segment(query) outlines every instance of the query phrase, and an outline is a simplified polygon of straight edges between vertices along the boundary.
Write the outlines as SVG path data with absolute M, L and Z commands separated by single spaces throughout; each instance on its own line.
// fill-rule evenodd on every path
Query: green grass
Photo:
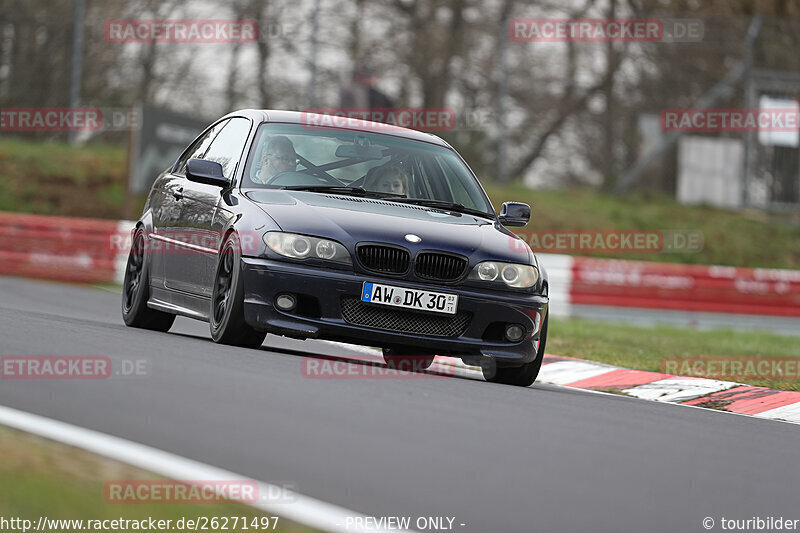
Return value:
M 64 178 L 79 182 L 106 177 L 120 177 L 127 171 L 124 167 L 126 159 L 125 148 L 116 145 L 94 144 L 80 148 L 61 142 L 51 142 L 33 141 L 12 137 L 3 137 L 0 141 L 0 158 L 5 170 L 31 173 L 40 177 Z
M 644 327 L 582 319 L 553 319 L 550 324 L 547 345 L 548 353 L 585 359 L 633 369 L 653 371 L 663 371 L 662 360 L 666 358 L 711 356 L 728 358 L 749 357 L 785 357 L 800 360 L 800 338 L 759 332 L 748 332 L 719 329 L 705 331 L 671 326 Z M 777 389 L 800 390 L 800 380 L 760 379 L 730 379 L 740 382 Z
M 252 519 L 268 516 L 248 506 L 232 503 L 194 504 L 152 503 L 123 504 L 109 503 L 104 500 L 104 484 L 108 481 L 133 480 L 158 480 L 162 478 L 118 462 L 106 459 L 75 448 L 0 426 L 0 490 L 0 517 L 10 518 L 15 517 L 32 520 L 35 527 L 40 516 L 52 519 L 115 519 L 119 518 L 140 520 L 148 518 L 177 520 L 183 517 L 194 519 L 201 517 L 246 517 L 249 524 Z M 312 530 L 280 518 L 275 531 L 298 533 Z
M 534 212 L 531 221 L 526 228 L 511 228 L 519 233 L 535 230 L 559 229 L 566 230 L 648 229 L 657 230 L 700 230 L 705 238 L 702 252 L 618 254 L 598 254 L 597 257 L 611 257 L 652 261 L 771 268 L 800 268 L 800 216 L 769 216 L 762 212 L 735 212 L 704 206 L 684 206 L 663 195 L 630 195 L 618 197 L 584 189 L 572 190 L 532 190 L 518 184 L 501 187 L 489 184 L 486 188 L 497 210 L 503 201 L 519 201 L 531 204 Z
M 42 214 L 121 219 L 127 171 L 125 148 L 113 145 L 91 144 L 81 148 L 58 142 L 33 141 L 14 137 L 0 137 L 0 210 L 27 212 Z

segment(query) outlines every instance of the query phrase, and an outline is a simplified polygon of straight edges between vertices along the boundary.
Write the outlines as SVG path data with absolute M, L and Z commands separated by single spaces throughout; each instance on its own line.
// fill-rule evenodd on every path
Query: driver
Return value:
M 372 173 L 368 173 L 364 188 L 371 191 L 396 194 L 408 197 L 408 176 L 404 170 L 399 166 L 395 164 L 389 164 L 376 168 Z
M 289 138 L 285 136 L 276 136 L 271 139 L 267 145 L 262 155 L 261 166 L 253 180 L 258 183 L 266 184 L 275 176 L 283 172 L 296 171 L 297 157 L 293 144 Z

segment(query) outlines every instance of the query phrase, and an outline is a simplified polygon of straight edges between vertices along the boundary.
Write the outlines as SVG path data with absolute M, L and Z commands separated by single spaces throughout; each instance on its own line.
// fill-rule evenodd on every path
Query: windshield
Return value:
M 391 200 L 459 206 L 494 217 L 494 211 L 478 182 L 457 154 L 449 148 L 388 135 L 356 131 L 304 126 L 297 124 L 261 124 L 253 148 L 249 155 L 242 186 L 248 188 L 306 188 L 319 190 L 329 187 L 351 188 Z

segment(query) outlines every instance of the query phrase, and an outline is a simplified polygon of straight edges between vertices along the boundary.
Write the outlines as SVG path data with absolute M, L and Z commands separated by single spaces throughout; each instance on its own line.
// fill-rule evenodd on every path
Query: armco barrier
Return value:
M 112 245 L 112 238 L 118 234 L 119 223 L 115 221 L 59 217 L 0 212 L 0 275 L 16 275 L 76 282 L 112 282 L 117 280 L 117 251 Z
M 573 257 L 570 297 L 572 305 L 598 305 L 653 309 L 796 317 L 800 317 L 800 271 L 771 269 L 759 269 L 646 262 Z
M 553 315 L 570 316 L 573 305 L 593 305 L 687 311 L 699 311 L 773 316 L 800 317 L 800 271 L 706 266 L 590 258 L 555 254 L 537 254 L 543 267 L 548 271 Z M 0 275 L 14 275 L 80 282 L 122 282 L 132 222 L 56 217 L 0 212 Z

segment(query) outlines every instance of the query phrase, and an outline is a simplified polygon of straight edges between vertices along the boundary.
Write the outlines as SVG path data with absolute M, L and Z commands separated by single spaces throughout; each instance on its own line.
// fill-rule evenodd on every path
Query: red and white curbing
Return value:
M 795 423 L 800 423 L 800 392 L 769 389 L 729 381 L 679 376 L 655 372 L 630 369 L 568 357 L 546 354 L 536 383 L 627 395 L 639 399 L 710 408 L 739 414 Z M 451 376 L 483 379 L 479 368 L 465 365 L 458 359 L 438 356 L 429 370 Z M 380 352 L 372 348 L 354 347 L 359 351 L 379 357 Z M 349 348 L 355 348 L 348 344 L 340 344 Z
M 609 365 L 565 357 L 546 355 L 537 382 L 589 390 L 615 392 L 642 399 L 711 408 L 756 417 L 800 423 L 800 392 L 776 390 L 733 382 L 712 379 L 676 376 L 662 373 L 627 369 Z

